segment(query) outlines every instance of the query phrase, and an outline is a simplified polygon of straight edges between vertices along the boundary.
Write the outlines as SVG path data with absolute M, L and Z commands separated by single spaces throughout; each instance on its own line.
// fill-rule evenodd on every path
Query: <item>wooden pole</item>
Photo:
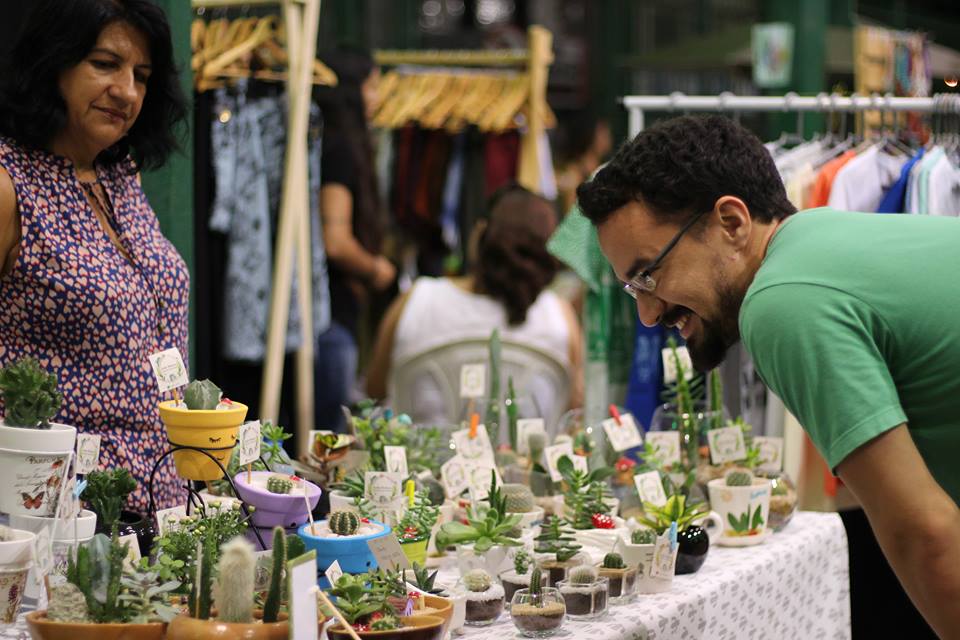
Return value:
M 543 190 L 541 182 L 539 159 L 539 151 L 547 117 L 546 106 L 546 95 L 549 67 L 553 60 L 551 32 L 542 26 L 534 25 L 528 28 L 528 73 L 530 80 L 529 103 L 527 128 L 522 138 L 518 176 L 519 184 L 535 193 L 542 194 Z

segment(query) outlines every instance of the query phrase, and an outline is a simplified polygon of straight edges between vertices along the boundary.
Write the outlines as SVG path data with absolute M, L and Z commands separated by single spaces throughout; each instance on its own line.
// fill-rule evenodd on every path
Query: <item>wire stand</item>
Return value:
M 162 462 L 169 456 L 175 452 L 185 450 L 199 452 L 206 456 L 216 464 L 222 472 L 222 476 L 229 484 L 234 495 L 238 497 L 238 501 L 243 512 L 246 520 L 250 520 L 251 514 L 245 502 L 240 499 L 233 480 L 229 475 L 225 467 L 208 450 L 192 446 L 171 443 L 172 447 L 163 453 L 155 462 L 149 477 L 148 484 L 149 505 L 148 516 L 152 517 L 156 515 L 153 487 L 154 478 Z M 195 506 L 198 511 L 205 514 L 205 505 L 201 496 L 190 480 L 184 484 L 188 494 L 186 509 L 188 516 L 191 511 L 191 506 Z M 258 527 L 251 523 L 249 527 L 253 532 L 259 544 L 261 549 L 267 549 Z M 236 445 L 228 447 L 213 448 L 209 450 L 232 450 Z M 261 462 L 269 469 L 261 457 Z

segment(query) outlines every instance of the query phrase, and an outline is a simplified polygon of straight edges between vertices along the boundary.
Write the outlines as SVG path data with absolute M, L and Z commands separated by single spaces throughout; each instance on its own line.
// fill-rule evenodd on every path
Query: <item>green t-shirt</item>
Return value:
M 833 469 L 854 449 L 906 421 L 913 439 L 935 478 L 956 502 L 960 502 L 960 220 L 940 217 L 851 213 L 822 208 L 801 212 L 784 222 L 769 244 L 768 251 L 745 298 L 739 320 L 742 338 L 762 379 L 776 393 L 804 427 Z

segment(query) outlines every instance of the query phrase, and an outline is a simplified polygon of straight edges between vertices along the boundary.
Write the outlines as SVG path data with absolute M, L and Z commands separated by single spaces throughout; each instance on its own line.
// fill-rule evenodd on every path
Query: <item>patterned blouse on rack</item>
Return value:
M 112 243 L 91 208 L 69 159 L 43 151 L 27 150 L 11 139 L 0 138 L 0 163 L 14 183 L 21 228 L 20 252 L 9 274 L 0 280 L 0 367 L 26 356 L 34 356 L 43 367 L 57 374 L 64 402 L 54 421 L 75 426 L 79 432 L 101 435 L 100 468 L 126 467 L 136 478 L 139 486 L 126 507 L 144 514 L 148 505 L 147 481 L 156 459 L 168 445 L 157 407 L 161 399 L 147 356 L 174 346 L 187 355 L 189 275 L 183 259 L 161 232 L 157 218 L 138 183 L 130 160 L 107 167 L 97 166 L 98 179 L 112 203 L 113 225 L 129 259 Z M 183 502 L 169 456 L 156 475 L 153 492 L 159 509 Z

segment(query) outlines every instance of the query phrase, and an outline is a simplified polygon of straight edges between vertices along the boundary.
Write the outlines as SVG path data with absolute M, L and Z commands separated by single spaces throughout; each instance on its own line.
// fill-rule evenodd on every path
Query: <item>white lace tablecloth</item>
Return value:
M 590 621 L 566 621 L 558 639 L 625 640 L 763 640 L 814 639 L 847 640 L 851 637 L 847 541 L 841 520 L 836 513 L 799 512 L 785 530 L 758 546 L 741 548 L 712 547 L 704 565 L 696 574 L 675 577 L 672 590 L 668 593 L 639 596 L 630 604 L 609 607 L 606 616 Z M 496 623 L 486 628 L 466 628 L 461 640 L 501 640 L 520 637 L 507 614 Z M 17 623 L 0 629 L 0 640 L 30 638 L 22 617 Z

